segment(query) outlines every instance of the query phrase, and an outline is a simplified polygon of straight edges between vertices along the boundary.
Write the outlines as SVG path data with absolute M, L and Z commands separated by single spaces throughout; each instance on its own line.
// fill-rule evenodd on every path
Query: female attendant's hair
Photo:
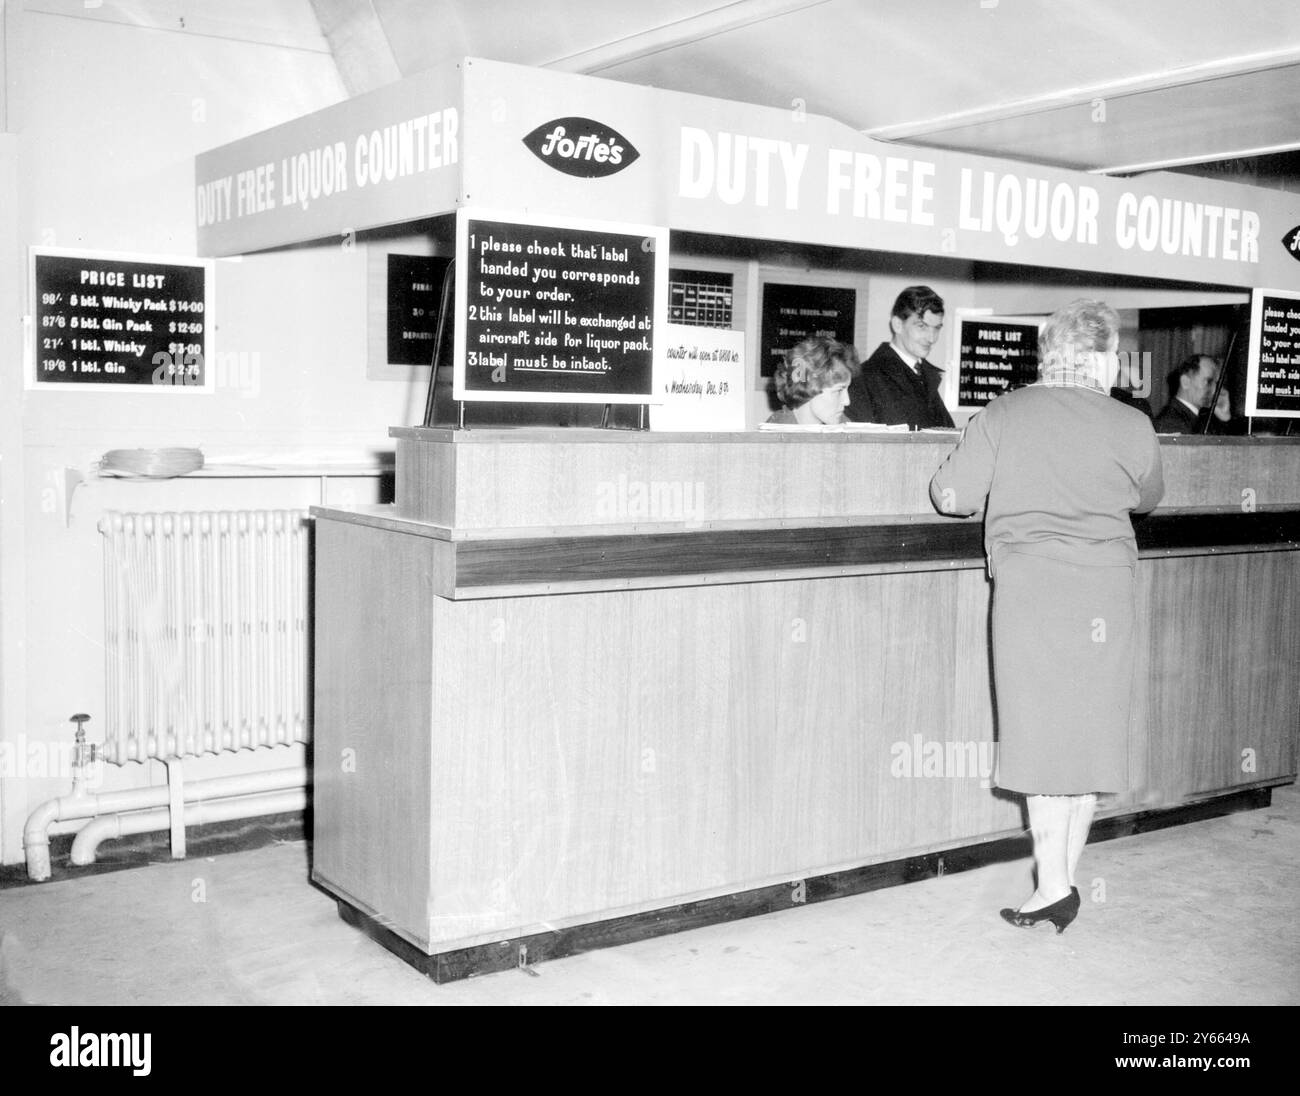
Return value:
M 855 347 L 826 337 L 817 336 L 804 340 L 786 352 L 784 359 L 777 367 L 774 378 L 775 391 L 782 405 L 793 410 L 836 384 L 848 384 L 859 369 L 859 359 Z

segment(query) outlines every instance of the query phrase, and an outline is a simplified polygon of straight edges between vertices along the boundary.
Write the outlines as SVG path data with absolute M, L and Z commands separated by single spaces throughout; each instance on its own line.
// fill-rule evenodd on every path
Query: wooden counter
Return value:
M 315 880 L 418 955 L 475 957 L 433 969 L 449 976 L 492 965 L 493 952 L 545 934 L 764 888 L 799 902 L 804 880 L 1021 834 L 1021 801 L 990 788 L 994 731 L 987 634 L 988 599 L 979 523 L 935 516 L 925 489 L 954 436 L 826 434 L 651 435 L 593 431 L 453 431 L 399 429 L 396 507 L 316 511 Z M 1129 793 L 1105 805 L 1112 816 L 1295 779 L 1300 712 L 1300 439 L 1168 439 L 1164 445 L 1168 503 L 1138 524 L 1142 618 Z

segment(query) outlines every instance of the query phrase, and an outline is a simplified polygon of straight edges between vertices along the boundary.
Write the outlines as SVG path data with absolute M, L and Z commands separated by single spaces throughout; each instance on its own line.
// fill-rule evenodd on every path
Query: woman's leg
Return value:
M 1034 844 L 1034 854 L 1037 870 L 1037 889 L 1020 908 L 1021 913 L 1032 912 L 1066 897 L 1070 891 L 1069 852 L 1070 822 L 1072 815 L 1072 800 L 1077 797 L 1065 796 L 1031 795 L 1027 797 L 1030 828 Z
M 1068 825 L 1068 882 L 1071 887 L 1076 886 L 1076 869 L 1095 813 L 1097 800 L 1095 793 L 1070 797 L 1070 813 Z

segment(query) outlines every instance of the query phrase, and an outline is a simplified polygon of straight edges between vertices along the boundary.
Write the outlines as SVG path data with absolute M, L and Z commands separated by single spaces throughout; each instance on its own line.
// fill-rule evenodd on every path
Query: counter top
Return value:
M 737 528 L 756 523 L 780 528 L 841 519 L 860 524 L 879 517 L 934 518 L 928 483 L 957 442 L 957 433 L 658 433 L 589 429 L 520 428 L 464 431 L 399 427 L 391 430 L 397 449 L 396 499 L 400 515 L 456 530 L 480 530 L 584 527 L 593 533 L 607 527 Z M 1166 510 L 1249 513 L 1300 507 L 1300 438 L 1234 439 L 1173 436 L 1162 439 Z
M 758 444 L 784 445 L 813 443 L 910 445 L 955 444 L 961 430 L 879 431 L 851 429 L 707 432 L 681 432 L 573 427 L 542 427 L 528 426 L 459 429 L 457 428 L 389 427 L 389 437 L 410 441 L 463 446 L 510 444 L 622 445 L 631 444 L 708 444 L 713 445 Z M 1158 436 L 1163 446 L 1223 447 L 1244 448 L 1275 445 L 1300 447 L 1300 436 L 1286 437 L 1267 435 L 1232 437 L 1212 437 L 1170 434 Z

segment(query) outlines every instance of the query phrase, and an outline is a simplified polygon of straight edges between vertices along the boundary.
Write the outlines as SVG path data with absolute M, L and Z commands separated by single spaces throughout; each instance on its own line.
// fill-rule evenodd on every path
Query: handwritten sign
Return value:
M 660 402 L 650 408 L 650 428 L 659 431 L 739 431 L 745 429 L 744 377 L 744 332 L 691 325 L 667 324 L 660 329 L 655 363 L 654 386 L 656 397 Z

